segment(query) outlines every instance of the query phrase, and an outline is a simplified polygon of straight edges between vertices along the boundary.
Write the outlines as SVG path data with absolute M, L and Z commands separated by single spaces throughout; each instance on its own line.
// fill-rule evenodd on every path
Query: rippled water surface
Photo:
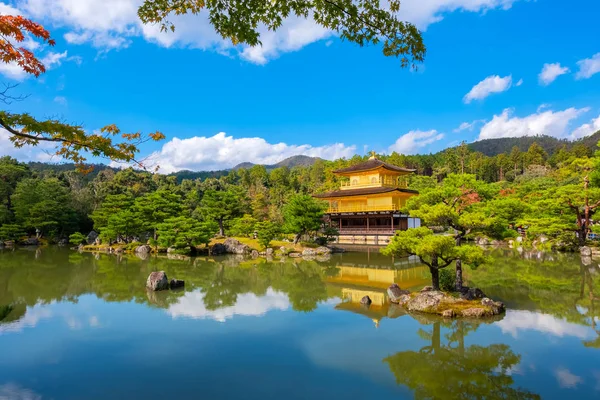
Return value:
M 176 260 L 85 254 L 59 248 L 0 250 L 0 399 L 242 398 L 329 399 L 419 398 L 466 399 L 600 398 L 600 273 L 598 262 L 569 255 L 494 251 L 494 265 L 468 272 L 469 283 L 482 288 L 488 295 L 508 305 L 506 316 L 484 321 L 445 320 L 405 314 L 403 310 L 388 304 L 384 289 L 395 281 L 403 288 L 417 289 L 428 283 L 428 271 L 410 259 L 388 259 L 375 252 L 334 255 L 330 259 L 273 261 L 236 259 L 232 257 Z M 186 280 L 186 290 L 150 293 L 144 289 L 146 277 L 152 270 L 165 270 L 169 276 Z M 358 299 L 367 294 L 374 300 L 370 308 L 359 306 Z

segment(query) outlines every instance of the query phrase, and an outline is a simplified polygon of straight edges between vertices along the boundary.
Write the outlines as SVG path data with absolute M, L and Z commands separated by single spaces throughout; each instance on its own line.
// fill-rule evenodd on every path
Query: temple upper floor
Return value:
M 373 155 L 368 161 L 346 168 L 333 171 L 337 175 L 346 178 L 342 183 L 340 189 L 343 190 L 349 190 L 367 188 L 387 187 L 408 188 L 408 176 L 416 171 L 415 170 L 398 167 L 384 162 L 378 159 Z

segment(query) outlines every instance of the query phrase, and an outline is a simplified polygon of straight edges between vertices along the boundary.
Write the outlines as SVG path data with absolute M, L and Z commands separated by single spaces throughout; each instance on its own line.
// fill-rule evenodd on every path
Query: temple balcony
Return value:
M 327 213 L 342 213 L 363 212 L 386 211 L 399 211 L 401 208 L 393 204 L 379 205 L 365 205 L 340 205 L 336 206 L 332 205 L 328 208 Z
M 341 190 L 347 190 L 367 188 L 384 187 L 408 188 L 407 181 L 403 179 L 399 180 L 380 177 L 379 179 L 374 179 L 370 181 L 365 182 L 364 180 L 352 180 L 341 183 Z

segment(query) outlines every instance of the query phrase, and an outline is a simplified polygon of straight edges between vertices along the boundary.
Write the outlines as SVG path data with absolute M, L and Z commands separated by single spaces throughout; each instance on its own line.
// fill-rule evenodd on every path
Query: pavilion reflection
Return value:
M 430 271 L 415 258 L 405 258 L 391 259 L 380 254 L 378 250 L 367 249 L 367 257 L 357 257 L 355 253 L 344 254 L 336 259 L 336 274 L 329 275 L 325 278 L 327 285 L 338 290 L 342 302 L 336 306 L 336 310 L 347 311 L 366 316 L 378 327 L 383 318 L 397 318 L 406 314 L 403 308 L 390 303 L 387 294 L 387 288 L 392 284 L 397 283 L 402 289 L 417 290 L 430 283 Z M 370 306 L 360 304 L 361 299 L 368 295 L 372 302 Z

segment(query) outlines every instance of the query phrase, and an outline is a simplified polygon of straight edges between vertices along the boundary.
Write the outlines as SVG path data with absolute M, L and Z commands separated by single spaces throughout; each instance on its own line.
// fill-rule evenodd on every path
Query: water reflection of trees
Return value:
M 490 296 L 504 301 L 509 308 L 537 311 L 565 319 L 570 322 L 596 328 L 596 319 L 600 316 L 598 304 L 600 289 L 600 269 L 597 261 L 574 254 L 551 253 L 504 250 L 497 250 L 492 255 L 496 261 L 470 273 L 471 284 L 482 288 Z
M 228 258 L 217 260 L 202 258 L 179 260 L 152 257 L 144 261 L 136 257 L 119 257 L 112 255 L 69 252 L 63 249 L 49 248 L 42 250 L 42 256 L 36 257 L 27 251 L 0 252 L 0 308 L 5 323 L 7 318 L 14 319 L 17 311 L 23 316 L 26 307 L 41 303 L 45 304 L 55 301 L 69 301 L 76 302 L 78 297 L 85 294 L 93 294 L 107 301 L 116 302 L 133 301 L 163 308 L 175 303 L 187 292 L 197 290 L 202 291 L 206 309 L 213 310 L 234 305 L 239 295 L 247 293 L 264 296 L 268 288 L 286 293 L 293 308 L 298 311 L 310 311 L 315 309 L 318 303 L 329 298 L 323 278 L 327 270 L 314 261 L 295 260 L 291 262 L 267 262 L 263 260 L 238 263 L 233 266 L 227 266 Z M 186 290 L 147 294 L 144 286 L 148 274 L 155 270 L 165 270 L 169 276 L 184 279 L 186 283 Z
M 449 322 L 437 320 L 423 320 L 419 322 L 433 325 L 431 330 L 420 329 L 419 335 L 425 340 L 431 343 L 417 351 L 406 351 L 397 353 L 384 359 L 399 384 L 404 385 L 414 391 L 415 398 L 422 399 L 539 399 L 540 396 L 520 388 L 515 388 L 512 373 L 519 365 L 521 357 L 504 344 L 493 344 L 489 346 L 465 345 L 465 337 L 478 328 L 480 323 L 461 320 Z M 448 328 L 448 332 L 442 340 L 442 327 Z

